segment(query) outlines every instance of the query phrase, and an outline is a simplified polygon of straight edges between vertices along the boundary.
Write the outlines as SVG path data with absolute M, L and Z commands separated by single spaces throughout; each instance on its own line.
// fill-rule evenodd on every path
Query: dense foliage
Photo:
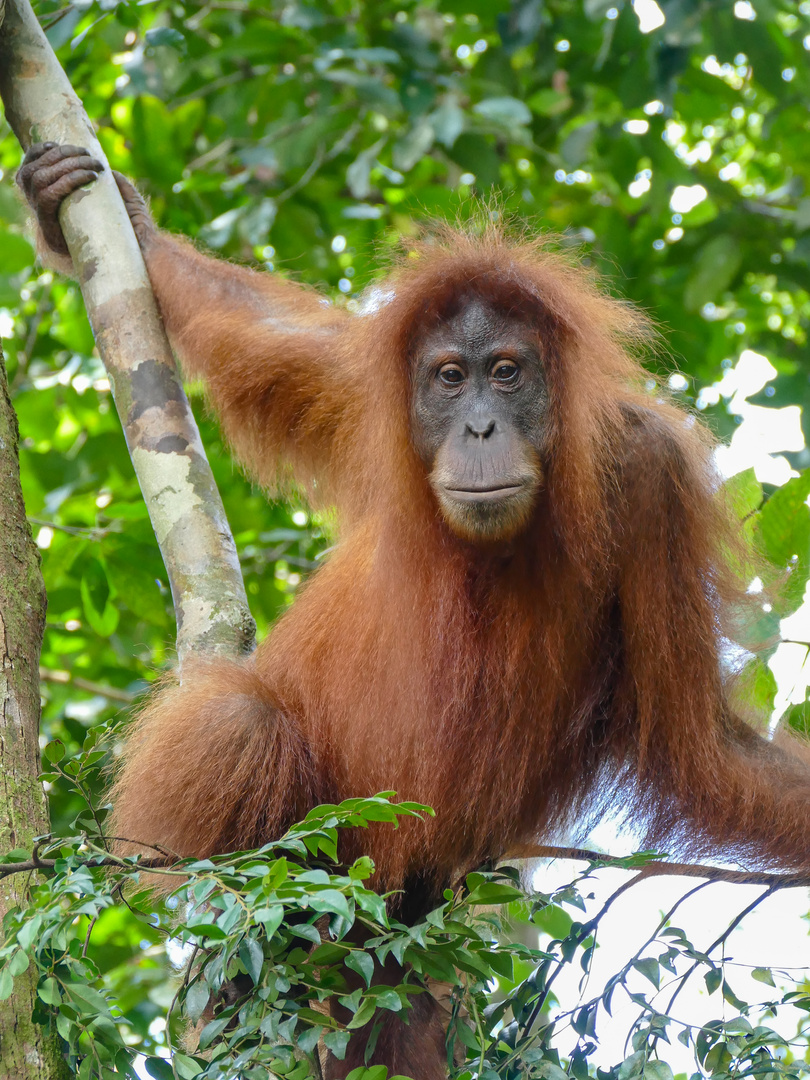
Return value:
M 351 304 L 400 237 L 412 235 L 425 215 L 465 218 L 481 204 L 579 246 L 615 290 L 646 307 L 661 324 L 667 346 L 649 367 L 675 394 L 703 410 L 723 440 L 733 435 L 742 410 L 723 379 L 746 349 L 766 355 L 773 368 L 753 402 L 772 409 L 810 402 L 806 341 L 810 303 L 809 4 L 782 0 L 662 0 L 663 23 L 654 27 L 656 5 L 615 0 L 214 0 L 200 3 L 43 0 L 36 8 L 114 166 L 137 179 L 162 226 L 191 235 L 228 257 L 251 260 L 325 289 L 336 302 Z M 195 869 L 191 890 L 212 888 L 202 923 L 224 923 L 207 935 L 189 924 L 180 937 L 206 946 L 202 974 L 179 976 L 164 946 L 166 915 L 112 903 L 117 878 L 81 868 L 97 847 L 104 813 L 98 766 L 115 755 L 118 712 L 171 661 L 174 627 L 167 582 L 75 285 L 38 268 L 12 183 L 20 148 L 0 121 L 0 328 L 24 440 L 22 459 L 26 504 L 42 555 L 50 607 L 43 658 L 44 732 L 54 833 L 79 839 L 58 844 L 57 874 L 33 893 L 43 921 L 26 923 L 0 977 L 2 994 L 31 950 L 43 973 L 42 1003 L 59 1008 L 61 1029 L 86 1074 L 165 1044 L 159 1021 L 175 999 L 194 1018 L 202 995 L 193 988 L 230 962 L 254 975 L 260 955 L 289 965 L 296 930 L 270 937 L 272 919 L 256 919 L 254 898 L 276 880 L 279 851 Z M 550 935 L 558 944 L 532 956 L 508 944 L 495 951 L 462 895 L 408 944 L 408 958 L 447 951 L 462 971 L 471 1023 L 457 1027 L 473 1072 L 483 1076 L 535 1075 L 558 1080 L 560 1065 L 583 1077 L 598 1007 L 584 1000 L 571 1019 L 581 1037 L 580 1057 L 560 1062 L 540 1039 L 518 1067 L 519 1049 L 555 964 L 577 962 L 588 941 L 568 925 Z M 270 504 L 235 471 L 212 423 L 203 421 L 204 436 L 237 542 L 253 611 L 263 634 L 329 543 L 328 521 L 313 520 L 304 507 Z M 810 474 L 795 475 L 775 491 L 747 470 L 732 481 L 734 503 L 777 578 L 790 570 L 783 596 L 740 633 L 744 644 L 766 646 L 743 680 L 743 691 L 767 712 L 776 688 L 766 660 L 779 638 L 779 619 L 799 606 L 810 571 Z M 772 1072 L 768 1032 L 736 1019 L 706 1030 L 694 1045 L 702 1072 Z M 640 1002 L 642 1020 L 618 1079 L 668 1074 L 649 1060 L 648 1047 L 661 1051 L 667 1020 Z M 280 997 L 300 1007 L 283 977 L 230 1034 L 234 1053 L 271 1053 L 256 1035 Z M 369 868 L 346 873 L 327 863 L 311 879 L 345 899 L 329 910 L 336 931 Z M 664 925 L 665 948 L 630 962 L 672 965 L 693 948 Z M 482 995 L 493 972 L 507 1006 L 485 1006 Z M 178 1077 L 213 1068 L 189 1056 L 174 1059 Z M 383 944 L 405 934 L 373 911 Z M 807 464 L 807 451 L 795 447 L 786 456 L 795 472 Z M 722 973 L 709 962 L 708 987 L 726 993 Z M 319 911 L 305 889 L 297 894 L 304 913 Z M 236 894 L 245 922 L 227 926 Z M 479 961 L 458 962 L 464 948 Z
M 734 993 L 724 964 L 712 955 L 726 941 L 726 932 L 704 952 L 672 921 L 683 900 L 678 900 L 627 962 L 591 997 L 585 991 L 602 920 L 615 895 L 592 918 L 584 919 L 586 889 L 598 859 L 578 878 L 551 893 L 525 894 L 514 868 L 470 874 L 463 888 L 445 891 L 445 903 L 414 925 L 404 925 L 388 915 L 384 899 L 366 886 L 374 867 L 364 856 L 347 868 L 336 863 L 337 830 L 426 813 L 418 804 L 391 803 L 385 796 L 317 808 L 280 840 L 255 851 L 156 868 L 152 859 L 147 877 L 132 858 L 111 856 L 102 836 L 92 830 L 39 845 L 35 859 L 50 877 L 32 889 L 31 907 L 5 918 L 6 944 L 0 950 L 0 996 L 11 993 L 14 977 L 36 965 L 42 1024 L 55 1026 L 66 1045 L 69 1064 L 83 1080 L 132 1076 L 137 1051 L 147 1050 L 142 1066 L 153 1080 L 265 1080 L 269 1075 L 297 1080 L 320 1076 L 319 1044 L 342 1058 L 352 1031 L 375 1021 L 369 1053 L 386 1012 L 407 1014 L 412 996 L 444 986 L 448 1024 L 448 1068 L 454 1080 L 587 1080 L 599 1018 L 610 1020 L 615 997 L 627 995 L 637 1009 L 623 1060 L 597 1070 L 599 1080 L 673 1080 L 673 1071 L 661 1055 L 674 1036 L 689 1051 L 697 1076 L 758 1076 L 796 1080 L 807 1073 L 803 1019 L 810 1010 L 810 996 L 798 980 L 786 991 L 766 990 L 764 1000 L 747 1004 Z M 157 941 L 174 953 L 179 969 L 167 1004 L 150 995 L 167 1019 L 158 1048 L 142 1037 L 143 982 L 159 991 L 154 962 Z M 700 972 L 708 993 L 723 997 L 723 1016 L 700 1027 L 677 1019 L 672 1008 L 686 980 Z M 120 942 L 109 931 L 127 917 L 145 938 L 137 969 L 122 955 L 113 963 L 108 953 Z M 564 968 L 581 969 L 580 996 L 572 1007 L 557 1000 L 553 987 Z M 389 955 L 407 966 L 400 986 L 371 981 Z M 797 1010 L 799 1036 L 790 1042 L 764 1019 Z M 517 923 L 550 937 L 545 948 L 511 939 Z M 353 1016 L 344 1028 L 318 1007 L 334 996 Z M 156 915 L 154 899 L 137 889 L 150 882 L 169 895 L 166 914 Z M 385 1066 L 353 1070 L 350 1080 L 386 1080 Z M 574 1050 L 562 1060 L 555 1036 L 573 1030 Z M 619 862 L 628 870 L 644 868 L 655 856 L 646 852 Z M 767 987 L 776 986 L 770 969 L 756 968 L 752 976 Z M 369 937 L 361 949 L 349 935 L 356 925 Z M 654 989 L 641 992 L 631 984 L 636 972 Z

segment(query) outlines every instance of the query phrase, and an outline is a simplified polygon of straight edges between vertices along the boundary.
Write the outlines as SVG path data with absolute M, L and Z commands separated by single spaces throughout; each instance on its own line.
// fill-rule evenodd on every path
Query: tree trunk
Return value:
M 0 555 L 0 851 L 31 848 L 34 837 L 49 831 L 45 794 L 37 777 L 40 771 L 38 738 L 40 710 L 39 661 L 45 622 L 46 598 L 38 553 L 26 518 L 20 482 L 17 419 L 10 402 L 3 356 L 0 349 Z M 36 981 L 31 969 L 16 978 L 13 996 L 0 1004 L 0 1076 L 5 1080 L 54 1080 L 70 1075 L 55 1036 L 51 1036 L 31 1019 L 36 1000 Z M 0 916 L 24 901 L 28 877 L 15 874 L 0 881 Z
M 209 651 L 235 656 L 252 650 L 256 628 L 249 610 L 234 541 L 158 312 L 140 250 L 108 164 L 96 183 L 66 199 L 59 216 L 101 357 L 105 365 L 131 456 L 169 576 L 177 622 L 178 656 Z M 104 163 L 105 157 L 92 126 L 42 30 L 28 0 L 5 0 L 5 18 L 0 28 L 0 92 L 7 119 L 23 147 L 46 140 L 83 146 Z

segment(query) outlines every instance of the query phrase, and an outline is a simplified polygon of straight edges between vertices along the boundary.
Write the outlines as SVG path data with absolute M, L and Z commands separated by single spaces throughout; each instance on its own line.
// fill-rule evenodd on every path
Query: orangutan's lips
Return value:
M 495 501 L 520 493 L 525 488 L 523 484 L 481 488 L 446 488 L 447 493 L 457 500 L 464 502 L 472 502 Z

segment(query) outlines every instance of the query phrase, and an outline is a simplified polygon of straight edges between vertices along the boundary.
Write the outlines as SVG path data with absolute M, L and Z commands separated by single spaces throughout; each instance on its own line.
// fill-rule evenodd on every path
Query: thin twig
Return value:
M 242 82 L 253 75 L 252 69 L 247 71 L 241 70 L 230 73 L 207 83 L 179 98 L 173 103 L 172 107 L 177 108 L 191 101 L 204 97 L 235 84 Z
M 705 951 L 704 956 L 708 957 L 714 949 L 725 942 L 733 930 L 742 922 L 745 917 L 778 889 L 777 885 L 772 885 L 742 910 L 726 928 L 723 932 Z M 686 983 L 700 964 L 706 962 L 698 958 L 680 980 L 667 1006 L 666 1015 L 670 1015 L 675 1001 Z
M 66 7 L 57 12 L 52 18 L 47 21 L 42 23 L 42 29 L 46 32 L 63 19 L 63 18 L 74 10 L 73 4 L 69 3 Z
M 296 193 L 310 181 L 323 164 L 330 162 L 347 148 L 361 129 L 361 122 L 354 122 L 326 154 L 319 148 L 312 162 L 299 179 L 275 197 L 277 203 L 284 201 Z
M 93 526 L 71 526 L 58 523 L 48 519 L 44 519 L 28 515 L 28 521 L 32 524 L 48 528 L 55 531 L 60 531 L 69 535 L 86 537 L 93 540 L 98 540 L 105 536 L 110 530 L 106 528 L 101 528 Z
M 281 192 L 276 197 L 276 201 L 281 202 L 289 198 L 305 186 L 310 181 L 326 159 L 326 156 L 321 148 L 319 147 L 312 161 L 303 174 L 292 184 Z
M 294 134 L 314 123 L 313 114 L 308 113 L 285 124 L 270 129 L 267 134 L 258 139 L 228 137 L 186 164 L 188 171 L 193 172 L 230 152 L 243 146 L 266 146 L 273 147 L 281 140 Z M 322 120 L 347 112 L 349 107 L 345 104 L 336 104 L 318 113 L 318 119 Z
M 590 920 L 582 926 L 576 936 L 576 945 L 580 945 L 595 932 L 601 919 L 619 896 L 641 880 L 641 874 L 637 874 L 625 882 L 610 895 L 598 913 Z M 552 986 L 556 979 L 569 961 L 563 958 L 558 963 L 555 969 L 546 981 L 544 988 L 533 1008 L 525 1027 L 528 1032 L 537 1020 L 546 1002 Z
M 32 851 L 32 860 L 35 869 L 41 867 L 41 860 L 39 854 L 39 852 L 44 845 L 48 842 L 43 838 L 34 843 Z
M 130 704 L 135 701 L 138 695 L 132 692 L 75 676 L 71 673 L 63 670 L 40 667 L 39 671 L 40 681 L 63 685 L 71 685 L 83 691 L 105 697 L 111 700 L 126 704 Z
M 235 140 L 228 136 L 221 142 L 212 147 L 188 163 L 186 167 L 190 173 L 209 165 L 219 157 L 223 156 L 229 153 L 235 144 Z
M 627 975 L 634 964 L 641 956 L 645 949 L 649 947 L 658 937 L 659 933 L 667 926 L 679 907 L 694 895 L 713 883 L 709 881 L 704 881 L 689 890 L 677 899 L 670 909 L 665 913 L 654 931 L 643 945 L 637 951 L 621 971 L 623 988 L 629 994 L 625 981 Z M 632 1031 L 630 1031 L 625 1041 L 624 1051 L 626 1055 L 629 1040 L 632 1036 Z M 651 1052 L 657 1045 L 658 1036 L 654 1037 L 651 1047 Z
M 180 857 L 177 853 L 160 845 L 139 840 L 135 840 L 125 837 L 106 835 L 105 840 L 124 843 L 143 848 L 149 848 L 158 852 L 168 860 L 175 860 Z
M 751 884 L 772 886 L 777 889 L 810 886 L 810 876 L 806 873 L 781 873 L 762 871 L 735 870 L 706 865 L 656 860 L 638 869 L 638 877 L 671 876 L 704 877 L 712 881 L 723 881 L 735 884 Z M 597 863 L 602 866 L 630 870 L 638 868 L 626 865 L 627 857 L 612 856 L 593 850 L 575 847 L 540 845 L 522 845 L 510 850 L 502 861 L 539 858 L 554 859 L 567 859 Z
M 87 932 L 81 954 L 82 958 L 86 958 L 92 931 L 97 922 L 98 916 L 94 916 L 89 923 Z

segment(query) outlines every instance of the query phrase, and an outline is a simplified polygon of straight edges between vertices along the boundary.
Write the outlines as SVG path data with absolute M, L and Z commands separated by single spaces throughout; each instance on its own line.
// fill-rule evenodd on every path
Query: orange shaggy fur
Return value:
M 350 859 L 361 842 L 375 861 L 380 889 L 418 882 L 429 900 L 460 872 L 595 814 L 618 797 L 654 844 L 689 855 L 725 853 L 765 867 L 809 868 L 810 767 L 756 735 L 731 709 L 719 664 L 724 608 L 736 593 L 723 564 L 726 524 L 715 499 L 709 437 L 692 417 L 646 393 L 634 350 L 648 335 L 642 316 L 600 292 L 586 271 L 541 243 L 511 243 L 493 230 L 478 238 L 448 230 L 402 261 L 382 287 L 378 310 L 362 316 L 336 310 L 302 287 L 207 258 L 161 233 L 144 248 L 147 264 L 170 336 L 189 376 L 202 376 L 232 449 L 259 482 L 272 489 L 292 481 L 318 506 L 337 505 L 340 543 L 252 659 L 202 664 L 150 700 L 130 736 L 114 792 L 116 834 L 198 856 L 258 844 L 277 835 L 314 803 L 391 789 L 436 808 L 435 820 L 376 829 L 343 848 Z M 437 320 L 461 291 L 534 317 L 550 396 L 544 485 L 528 528 L 507 543 L 476 547 L 452 535 L 439 513 L 409 433 L 410 373 L 415 335 Z M 402 1049 L 374 1058 L 423 1080 L 444 1076 L 434 1020 L 424 1030 L 400 1029 Z M 363 1060 L 355 1038 L 349 1063 L 332 1065 L 332 1077 Z

